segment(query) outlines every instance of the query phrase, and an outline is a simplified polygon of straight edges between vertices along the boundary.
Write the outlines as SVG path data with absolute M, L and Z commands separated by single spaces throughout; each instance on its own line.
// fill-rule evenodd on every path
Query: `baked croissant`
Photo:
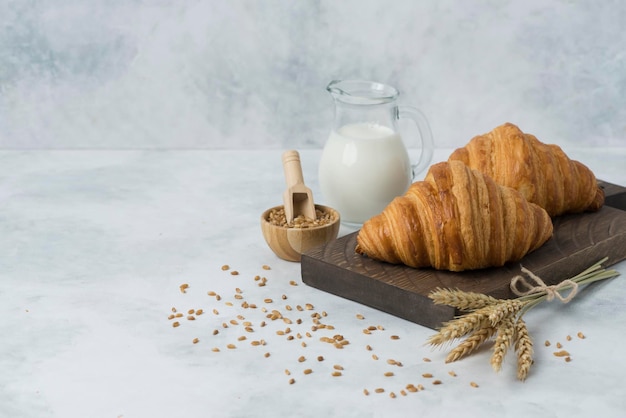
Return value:
M 473 168 L 493 178 L 498 184 L 511 187 L 521 192 L 526 199 L 541 206 L 552 216 L 564 214 L 598 210 L 604 204 L 604 194 L 591 170 L 580 162 L 569 159 L 559 146 L 540 142 L 535 136 L 523 132 L 516 126 L 508 122 L 485 134 L 474 137 L 465 147 L 455 150 L 448 160 L 458 160 Z
M 517 261 L 540 246 L 551 237 L 553 229 L 551 219 L 544 209 L 527 201 L 521 194 L 514 189 L 497 185 L 493 179 L 468 167 L 460 161 L 450 161 L 432 165 L 424 181 L 414 182 L 404 195 L 396 198 L 379 214 L 366 221 L 357 235 L 356 252 L 377 260 L 414 267 L 432 267 L 443 270 L 457 271 L 501 266 L 510 261 Z

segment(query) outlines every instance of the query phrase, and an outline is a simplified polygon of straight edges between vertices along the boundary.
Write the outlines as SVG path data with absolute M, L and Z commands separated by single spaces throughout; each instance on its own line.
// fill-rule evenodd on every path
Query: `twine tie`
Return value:
M 520 270 L 531 278 L 533 280 L 528 280 L 520 275 L 514 277 L 510 283 L 510 287 L 514 294 L 518 296 L 524 296 L 536 293 L 545 292 L 547 296 L 547 301 L 551 301 L 556 297 L 563 303 L 567 303 L 571 301 L 577 293 L 578 289 L 578 284 L 570 279 L 565 280 L 555 285 L 548 286 L 543 280 L 527 269 L 522 266 Z M 563 290 L 571 285 L 571 289 L 567 295 L 563 296 L 559 291 Z M 519 290 L 519 285 L 521 285 L 525 290 Z

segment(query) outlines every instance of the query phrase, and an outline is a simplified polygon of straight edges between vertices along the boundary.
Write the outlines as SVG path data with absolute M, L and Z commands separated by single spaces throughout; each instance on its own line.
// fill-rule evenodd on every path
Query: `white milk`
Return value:
M 405 193 L 412 181 L 411 164 L 405 147 L 399 134 L 387 127 L 368 123 L 346 125 L 331 133 L 322 153 L 319 170 L 320 187 L 327 204 L 339 211 L 342 221 L 347 223 L 360 224 L 382 211 L 392 199 Z

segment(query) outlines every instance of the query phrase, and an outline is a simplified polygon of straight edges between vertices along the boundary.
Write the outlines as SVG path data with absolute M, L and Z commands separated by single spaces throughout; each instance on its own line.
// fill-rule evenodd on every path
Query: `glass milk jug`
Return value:
M 353 80 L 339 81 L 331 81 L 327 88 L 334 100 L 335 108 L 334 125 L 322 153 L 319 168 L 319 180 L 322 194 L 327 204 L 339 212 L 343 223 L 353 226 L 358 226 L 381 211 L 396 197 L 405 193 L 417 174 L 423 171 L 431 162 L 433 151 L 433 143 L 431 131 L 427 121 L 421 112 L 414 108 L 397 104 L 398 90 L 388 85 L 371 81 Z M 419 161 L 412 165 L 405 145 L 397 128 L 397 121 L 401 118 L 411 119 L 417 126 L 420 154 Z

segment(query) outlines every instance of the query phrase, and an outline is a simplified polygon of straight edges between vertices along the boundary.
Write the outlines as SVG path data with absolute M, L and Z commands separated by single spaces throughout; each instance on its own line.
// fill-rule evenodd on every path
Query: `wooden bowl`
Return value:
M 268 221 L 268 216 L 271 211 L 280 209 L 284 206 L 276 206 L 265 211 L 261 216 L 261 226 L 263 235 L 268 245 L 278 257 L 288 261 L 301 261 L 301 254 L 312 248 L 322 245 L 336 238 L 340 228 L 340 217 L 337 211 L 329 207 L 315 204 L 315 208 L 325 213 L 332 213 L 335 219 L 333 222 L 319 226 L 307 228 L 291 228 L 274 225 Z

